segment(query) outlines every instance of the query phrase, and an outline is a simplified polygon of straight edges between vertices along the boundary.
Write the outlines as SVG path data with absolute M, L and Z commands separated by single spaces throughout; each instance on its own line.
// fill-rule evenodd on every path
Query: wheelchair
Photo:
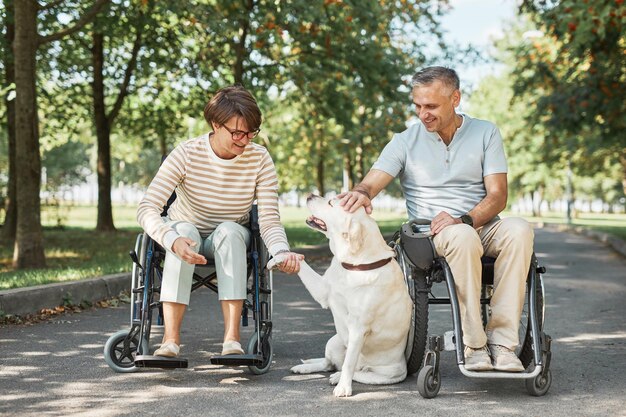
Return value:
M 525 302 L 522 313 L 519 331 L 519 345 L 515 352 L 525 368 L 526 372 L 514 373 L 493 371 L 483 372 L 470 371 L 465 369 L 464 349 L 459 302 L 450 267 L 444 258 L 437 255 L 429 233 L 430 221 L 418 220 L 404 224 L 389 243 L 395 251 L 414 305 L 412 317 L 412 324 L 405 353 L 409 375 L 418 372 L 417 381 L 418 391 L 423 398 L 435 398 L 441 386 L 441 380 L 439 367 L 441 350 L 455 350 L 458 367 L 463 375 L 474 378 L 524 379 L 528 394 L 535 396 L 544 396 L 549 389 L 552 381 L 550 368 L 551 352 L 551 337 L 544 333 L 543 324 L 544 320 L 545 296 L 541 274 L 545 273 L 545 267 L 539 265 L 536 257 L 533 253 L 527 278 Z M 428 306 L 441 304 L 450 304 L 452 312 L 453 330 L 440 335 L 428 336 Z M 481 313 L 484 326 L 488 323 L 490 312 L 489 305 L 494 287 L 494 258 L 482 257 Z M 434 296 L 432 291 L 433 285 L 446 282 L 448 298 Z
M 131 277 L 130 328 L 113 334 L 107 341 L 104 348 L 104 357 L 106 362 L 114 371 L 122 373 L 134 372 L 143 367 L 170 368 L 187 368 L 187 359 L 158 357 L 150 355 L 150 338 L 153 325 L 163 325 L 162 307 L 159 297 L 166 251 L 146 233 L 140 233 L 137 237 L 134 250 L 129 253 L 133 262 Z M 273 308 L 272 295 L 273 279 L 272 272 L 266 268 L 269 258 L 269 254 L 260 236 L 257 206 L 253 205 L 250 214 L 251 243 L 248 252 L 248 280 L 247 297 L 244 301 L 242 316 L 242 326 L 248 326 L 248 319 L 251 312 L 254 323 L 254 331 L 247 345 L 247 354 L 214 356 L 210 359 L 212 364 L 231 366 L 247 366 L 252 373 L 258 375 L 266 373 L 270 368 L 273 356 L 272 335 L 272 312 Z M 207 275 L 202 272 L 215 264 L 208 264 L 195 268 L 191 292 L 201 287 L 207 287 L 213 291 L 218 292 L 216 274 L 213 270 Z

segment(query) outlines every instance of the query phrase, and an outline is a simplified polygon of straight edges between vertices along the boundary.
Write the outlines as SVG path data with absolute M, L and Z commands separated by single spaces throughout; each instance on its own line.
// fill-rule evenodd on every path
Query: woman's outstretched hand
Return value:
M 271 259 L 267 266 L 269 270 L 270 269 L 277 268 L 281 271 L 290 274 L 299 272 L 300 268 L 300 261 L 304 260 L 304 255 L 292 252 L 282 252 Z
M 197 253 L 192 248 L 198 244 L 194 240 L 184 237 L 178 237 L 174 242 L 172 246 L 172 251 L 184 261 L 190 264 L 206 264 L 207 262 L 205 257 Z

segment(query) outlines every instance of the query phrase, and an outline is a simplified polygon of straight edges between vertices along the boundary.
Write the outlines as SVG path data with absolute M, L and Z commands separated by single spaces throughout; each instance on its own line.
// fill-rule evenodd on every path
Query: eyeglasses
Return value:
M 257 129 L 253 131 L 248 132 L 239 130 L 232 130 L 225 125 L 221 125 L 231 134 L 232 139 L 237 141 L 241 140 L 245 138 L 252 139 L 258 135 L 261 129 Z

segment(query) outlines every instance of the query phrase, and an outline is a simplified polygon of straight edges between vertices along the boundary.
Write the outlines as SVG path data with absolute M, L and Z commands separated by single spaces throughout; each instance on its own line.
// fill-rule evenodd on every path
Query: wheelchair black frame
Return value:
M 432 279 L 438 269 L 442 271 L 448 292 L 449 298 L 429 298 L 429 304 L 450 304 L 452 316 L 457 364 L 462 373 L 468 377 L 485 378 L 533 379 L 549 368 L 550 354 L 550 337 L 546 335 L 540 327 L 537 315 L 537 274 L 545 272 L 545 268 L 538 266 L 538 261 L 533 253 L 527 279 L 527 289 L 529 304 L 529 318 L 534 362 L 535 366 L 532 372 L 509 373 L 505 372 L 483 372 L 469 371 L 465 369 L 463 334 L 460 313 L 460 307 L 452 273 L 448 264 L 443 257 L 435 258 L 434 273 L 427 275 Z M 429 347 L 425 355 L 424 364 L 432 364 L 437 374 L 439 370 L 439 352 L 443 350 L 441 336 L 430 336 L 429 341 Z M 481 304 L 489 304 L 489 299 L 481 297 Z M 429 286 L 434 282 L 438 282 L 438 279 L 433 279 Z
M 131 251 L 130 255 L 135 265 L 132 278 L 130 323 L 131 327 L 123 342 L 125 352 L 132 352 L 131 345 L 133 341 L 137 341 L 136 356 L 149 354 L 149 342 L 152 325 L 152 317 L 154 310 L 159 309 L 158 323 L 161 324 L 162 314 L 161 301 L 154 301 L 154 293 L 160 293 L 160 284 L 162 280 L 162 270 L 157 267 L 165 259 L 165 251 L 148 235 L 144 232 L 136 244 L 135 250 Z M 273 285 L 272 271 L 261 271 L 267 263 L 269 255 L 263 244 L 260 235 L 257 206 L 253 205 L 250 215 L 251 244 L 248 255 L 251 260 L 248 264 L 247 276 L 252 275 L 251 297 L 245 298 L 242 314 L 242 326 L 248 326 L 248 310 L 252 311 L 255 323 L 256 347 L 257 355 L 264 357 L 264 349 L 269 348 L 271 354 L 271 346 L 263 342 L 271 338 L 273 305 L 272 295 Z M 217 293 L 217 285 L 211 282 L 216 273 L 212 273 L 205 277 L 199 276 L 194 270 L 194 275 L 191 292 L 203 286 Z M 145 261 L 143 265 L 136 253 L 145 247 Z M 258 360 L 250 368 L 255 373 L 264 373 L 256 367 Z M 267 295 L 268 301 L 261 301 L 261 294 Z M 265 289 L 261 279 L 267 280 Z M 141 294 L 141 300 L 137 299 L 137 294 Z M 271 356 L 267 360 L 271 362 Z
M 461 322 L 460 307 L 452 273 L 445 258 L 435 255 L 431 266 L 425 270 L 414 265 L 405 251 L 400 238 L 400 232 L 396 232 L 390 244 L 397 252 L 398 259 L 410 292 L 412 285 L 415 291 L 428 292 L 427 303 L 420 301 L 419 307 L 415 298 L 414 315 L 424 314 L 427 319 L 429 316 L 428 305 L 450 304 L 453 324 L 453 340 L 457 363 L 462 374 L 469 377 L 480 378 L 524 379 L 529 393 L 536 396 L 545 395 L 551 384 L 551 374 L 549 369 L 551 358 L 551 337 L 544 333 L 543 326 L 545 299 L 541 277 L 546 268 L 538 265 L 538 260 L 533 252 L 526 282 L 528 302 L 528 320 L 530 324 L 530 333 L 527 327 L 524 340 L 520 340 L 519 357 L 527 363 L 523 366 L 534 364 L 532 371 L 515 373 L 491 371 L 487 372 L 468 371 L 465 366 L 463 335 Z M 424 398 L 434 398 L 438 393 L 441 383 L 439 368 L 440 351 L 446 350 L 441 335 L 412 337 L 413 332 L 418 333 L 417 320 L 414 320 L 415 329 L 410 333 L 407 350 L 412 355 L 420 350 L 422 346 L 415 346 L 416 341 L 427 344 L 418 377 L 418 390 Z M 482 286 L 480 303 L 483 311 L 483 319 L 486 320 L 486 309 L 491 297 L 483 297 L 483 290 L 493 283 L 493 270 L 495 259 L 486 257 L 481 260 L 482 266 Z M 443 281 L 447 284 L 448 298 L 437 298 L 432 293 L 432 284 Z M 526 351 L 526 337 L 531 337 L 532 361 Z M 541 318 L 538 317 L 538 289 L 541 285 Z M 432 239 L 426 236 L 430 241 L 432 246 Z M 418 221 L 413 223 L 422 225 Z M 422 281 L 419 285 L 416 280 Z M 426 311 L 418 311 L 420 308 Z

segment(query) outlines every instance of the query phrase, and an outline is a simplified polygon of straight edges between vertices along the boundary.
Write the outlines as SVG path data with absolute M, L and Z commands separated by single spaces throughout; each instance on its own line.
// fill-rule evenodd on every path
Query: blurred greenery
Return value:
M 131 263 L 128 253 L 133 247 L 136 236 L 141 230 L 135 220 L 136 206 L 117 206 L 112 210 L 119 229 L 115 232 L 97 232 L 93 230 L 96 223 L 97 208 L 93 206 L 44 206 L 42 212 L 42 220 L 48 265 L 47 269 L 35 269 L 15 270 L 11 269 L 12 249 L 10 242 L 0 239 L 0 290 L 51 283 L 84 279 L 104 275 L 130 271 Z M 282 219 L 292 248 L 320 244 L 326 241 L 324 235 L 307 227 L 304 222 L 309 212 L 304 208 L 289 207 L 281 209 Z M 388 233 L 397 229 L 404 219 L 404 213 L 382 211 L 374 216 L 380 221 L 382 233 Z M 59 215 L 63 217 L 65 226 L 57 227 Z
M 15 271 L 10 268 L 12 248 L 8 241 L 0 240 L 0 290 L 90 278 L 103 275 L 130 271 L 131 263 L 128 253 L 133 247 L 136 236 L 141 230 L 135 220 L 136 206 L 114 206 L 114 214 L 116 222 L 120 227 L 116 232 L 94 232 L 97 210 L 95 206 L 81 206 L 55 207 L 45 206 L 42 213 L 48 269 L 31 269 Z M 326 239 L 324 235 L 307 227 L 305 221 L 309 214 L 307 208 L 283 207 L 281 211 L 281 218 L 286 230 L 291 247 L 298 248 L 325 243 Z M 626 239 L 626 214 L 594 214 L 582 213 L 572 224 L 588 227 Z M 382 233 L 387 236 L 395 232 L 406 219 L 404 211 L 394 211 L 375 209 L 373 216 L 377 221 Z M 546 213 L 541 218 L 529 216 L 524 217 L 533 222 L 558 223 L 564 224 L 566 220 L 562 214 Z M 66 219 L 66 227 L 55 227 L 60 209 Z

